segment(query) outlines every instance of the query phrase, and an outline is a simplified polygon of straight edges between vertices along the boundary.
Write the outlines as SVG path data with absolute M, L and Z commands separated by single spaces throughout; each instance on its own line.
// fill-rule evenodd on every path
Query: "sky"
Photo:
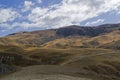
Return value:
M 62 27 L 72 25 L 91 26 L 95 26 L 103 24 L 114 23 L 120 23 L 120 0 L 0 0 L 0 36 L 4 36 L 9 34 L 24 31 L 30 31 L 37 30 L 50 29 Z

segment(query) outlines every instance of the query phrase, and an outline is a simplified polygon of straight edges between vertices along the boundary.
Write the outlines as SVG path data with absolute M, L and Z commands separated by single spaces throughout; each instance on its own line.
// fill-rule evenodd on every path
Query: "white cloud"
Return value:
M 6 22 L 15 20 L 18 16 L 20 16 L 17 12 L 9 8 L 10 9 L 0 9 L 0 23 L 5 23 Z
M 120 8 L 117 12 L 118 15 L 120 15 Z
M 88 22 L 84 25 L 89 26 L 93 25 L 93 26 L 99 23 L 105 22 L 104 21 L 104 19 L 98 19 L 98 20 L 90 22 Z
M 34 22 L 40 21 L 41 20 L 41 16 L 42 18 L 48 11 L 48 9 L 46 8 L 43 9 L 39 7 L 34 8 L 31 12 L 32 13 L 28 15 L 28 20 Z
M 84 21 L 89 19 L 92 18 L 96 17 L 104 13 L 106 13 L 113 10 L 117 10 L 120 6 L 120 0 L 61 0 L 61 3 L 57 4 L 47 7 L 43 8 L 37 5 L 36 6 L 36 2 L 33 2 L 29 0 L 30 1 L 25 1 L 24 6 L 24 7 L 23 11 L 27 11 L 30 10 L 30 12 L 27 16 L 23 16 L 23 17 L 28 20 L 23 21 L 25 20 L 22 17 L 21 20 L 23 22 L 18 23 L 20 22 L 12 22 L 14 23 L 9 26 L 13 27 L 17 27 L 16 26 L 27 29 L 27 28 L 32 27 L 49 28 L 56 28 L 64 26 L 66 26 L 74 24 L 79 24 Z M 91 25 L 96 24 L 100 22 L 102 23 L 104 20 L 99 19 L 99 20 L 91 22 L 86 23 L 86 25 Z M 39 4 L 40 2 L 41 4 L 41 0 L 37 0 Z M 3 22 L 7 22 L 4 20 L 0 21 Z M 8 18 L 7 20 L 9 20 Z
M 37 0 L 38 3 L 42 3 L 42 0 Z
M 35 23 L 39 23 L 40 24 L 39 26 L 49 27 L 56 28 L 54 27 L 58 27 L 74 24 L 78 24 L 83 21 L 91 18 L 96 17 L 103 13 L 110 11 L 115 10 L 120 6 L 120 0 L 91 0 L 93 1 L 89 0 L 61 0 L 63 1 L 59 4 L 54 6 L 54 4 L 51 10 L 51 7 L 45 8 L 38 8 L 33 9 L 33 11 L 29 14 L 28 19 L 29 20 Z M 98 20 L 98 22 L 103 22 L 100 20 Z M 95 24 L 95 23 L 96 22 L 92 23 Z
M 24 1 L 24 6 L 22 10 L 24 12 L 30 10 L 31 8 L 34 4 L 32 1 Z
M 1 32 L 6 32 L 6 30 L 2 30 Z

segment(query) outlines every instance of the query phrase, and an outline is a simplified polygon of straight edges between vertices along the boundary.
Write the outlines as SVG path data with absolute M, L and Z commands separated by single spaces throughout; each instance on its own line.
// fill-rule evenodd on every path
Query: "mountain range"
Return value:
M 120 49 L 120 24 L 104 24 L 106 25 L 94 26 L 78 26 L 74 25 L 60 28 L 56 29 L 43 30 L 30 32 L 24 32 L 14 33 L 2 38 L 0 38 L 0 45 L 11 45 L 18 46 L 23 45 L 33 46 L 50 47 L 58 48 L 67 47 L 71 47 L 88 48 L 92 48 L 90 47 L 99 48 L 107 48 Z
M 120 78 L 120 67 L 119 69 L 120 63 L 120 59 L 119 61 L 120 55 L 120 23 L 116 24 L 106 24 L 98 26 L 81 26 L 73 25 L 59 28 L 55 29 L 41 30 L 29 32 L 24 31 L 24 32 L 13 33 L 6 36 L 0 38 L 0 73 L 13 72 L 19 71 L 19 68 L 24 67 L 26 67 L 36 65 L 53 65 L 51 68 L 56 68 L 54 65 L 59 66 L 66 67 L 70 67 L 76 69 L 80 69 L 75 72 L 74 71 L 74 69 L 70 74 L 68 70 L 65 74 L 73 75 L 73 72 L 78 76 L 88 77 L 89 78 L 93 78 L 93 80 L 97 80 L 99 79 L 95 77 L 97 77 L 101 78 L 98 80 L 119 80 Z M 39 67 L 40 66 L 36 67 L 39 68 Z M 33 69 L 34 71 L 34 66 Z M 30 69 L 32 68 L 27 68 Z

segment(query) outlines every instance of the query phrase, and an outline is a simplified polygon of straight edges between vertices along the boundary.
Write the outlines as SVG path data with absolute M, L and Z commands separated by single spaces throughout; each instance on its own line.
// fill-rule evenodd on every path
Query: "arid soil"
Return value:
M 77 74 L 79 71 L 79 69 L 73 69 L 69 67 L 69 68 L 67 67 L 59 66 L 47 65 L 49 66 L 45 65 L 41 65 L 41 66 L 40 65 L 36 66 L 26 67 L 17 72 L 14 73 L 3 77 L 1 78 L 0 79 L 1 80 L 92 80 L 94 79 L 85 78 L 81 78 L 77 76 L 74 75 Z

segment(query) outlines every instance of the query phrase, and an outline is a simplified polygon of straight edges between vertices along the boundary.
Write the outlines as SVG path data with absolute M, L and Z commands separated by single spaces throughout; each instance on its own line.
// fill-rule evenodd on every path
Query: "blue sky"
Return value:
M 94 26 L 102 24 L 111 23 L 120 23 L 120 0 L 0 0 L 0 36 L 4 36 L 9 34 L 18 32 L 23 31 L 29 31 L 45 29 L 57 28 L 66 26 L 71 25 L 75 25 L 90 26 Z

